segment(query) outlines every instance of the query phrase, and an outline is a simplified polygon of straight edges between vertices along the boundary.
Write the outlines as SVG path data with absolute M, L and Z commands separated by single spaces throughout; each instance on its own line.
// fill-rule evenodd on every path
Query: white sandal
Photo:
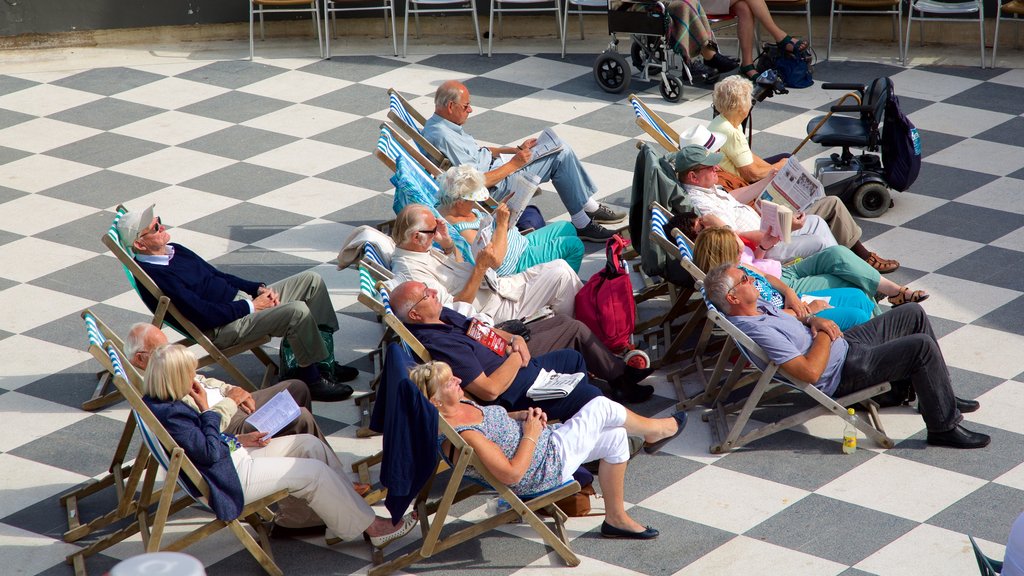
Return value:
M 382 549 L 390 543 L 401 538 L 410 532 L 418 523 L 418 519 L 411 513 L 403 517 L 402 524 L 393 532 L 379 536 L 370 536 L 364 532 L 364 539 L 370 543 L 375 549 Z

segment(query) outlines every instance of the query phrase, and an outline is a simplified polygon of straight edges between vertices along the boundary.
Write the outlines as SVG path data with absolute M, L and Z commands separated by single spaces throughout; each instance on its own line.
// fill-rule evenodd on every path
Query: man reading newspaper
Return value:
M 819 217 L 827 223 L 833 237 L 833 242 L 848 248 L 882 274 L 891 273 L 899 267 L 898 261 L 883 258 L 871 251 L 860 241 L 862 231 L 844 204 L 836 196 L 824 196 L 820 183 L 804 170 L 796 160 L 791 158 L 780 173 L 785 172 L 784 178 L 771 187 L 770 195 L 781 199 L 785 196 L 781 191 L 794 195 L 793 201 L 774 202 L 780 204 L 800 205 L 803 210 L 794 210 L 794 225 L 791 230 L 804 225 L 800 212 Z M 736 204 L 748 204 L 769 188 L 768 183 L 773 182 L 776 175 L 772 175 L 748 187 L 737 189 L 730 193 L 718 186 L 717 163 L 714 174 L 701 174 L 703 183 L 693 180 L 688 181 L 687 170 L 681 170 L 678 161 L 687 156 L 683 152 L 690 148 L 689 154 L 699 154 L 700 147 L 717 158 L 722 158 L 718 151 L 727 139 L 722 134 L 704 131 L 711 137 L 703 139 L 704 145 L 692 144 L 685 146 L 668 160 L 676 164 L 677 177 L 692 196 L 713 205 L 718 209 L 706 209 L 694 203 L 701 212 L 711 212 L 723 217 L 736 231 L 761 230 L 760 218 L 753 213 L 743 214 Z M 770 257 L 784 261 L 807 249 L 803 244 L 807 240 L 799 240 L 795 243 L 782 244 Z M 712 172 L 707 159 L 702 159 L 699 164 L 689 164 L 690 169 L 703 167 L 705 172 Z M 734 212 L 747 228 L 738 228 L 732 216 L 722 216 L 726 212 Z M 688 162 L 683 162 L 682 167 L 687 167 Z

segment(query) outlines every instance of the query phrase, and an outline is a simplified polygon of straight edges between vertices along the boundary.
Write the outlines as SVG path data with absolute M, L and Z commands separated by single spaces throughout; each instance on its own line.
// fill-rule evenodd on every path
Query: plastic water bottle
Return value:
M 847 421 L 845 425 L 843 436 L 843 442 L 842 449 L 844 453 L 851 454 L 855 452 L 857 448 L 857 429 L 852 422 Z M 848 408 L 848 413 L 851 418 L 856 418 L 855 411 L 853 408 Z

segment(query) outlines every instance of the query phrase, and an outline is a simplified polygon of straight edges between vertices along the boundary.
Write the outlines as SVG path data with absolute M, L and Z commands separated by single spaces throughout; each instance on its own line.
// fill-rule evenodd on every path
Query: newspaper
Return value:
M 583 379 L 584 373 L 561 374 L 548 370 L 542 369 L 534 382 L 528 390 L 527 395 L 530 399 L 538 401 L 563 398 L 569 395 L 576 386 Z
M 539 178 L 532 174 L 525 174 L 521 172 L 516 172 L 510 177 L 513 179 L 510 188 L 510 192 L 504 199 L 510 213 L 509 222 L 509 227 L 515 227 L 536 192 L 540 182 Z
M 778 238 L 784 243 L 789 243 L 791 240 L 793 213 L 789 207 L 765 200 L 761 200 L 761 218 L 760 231 L 769 236 Z
M 300 408 L 288 391 L 281 391 L 259 409 L 254 412 L 247 418 L 246 422 L 258 430 L 265 433 L 265 438 L 273 436 L 297 418 L 300 414 Z
M 545 128 L 538 137 L 534 146 L 531 150 L 532 154 L 531 162 L 562 150 L 563 143 L 556 133 L 551 128 Z
M 757 199 L 765 200 L 789 207 L 794 213 L 805 212 L 809 206 L 825 195 L 823 185 L 801 165 L 795 156 L 791 156 L 785 165 L 773 176 L 767 177 L 746 187 L 735 190 L 732 195 L 740 202 L 749 203 Z
M 818 300 L 822 301 L 826 304 L 830 304 L 831 296 L 816 296 L 808 294 L 803 294 L 805 295 L 800 296 L 800 301 L 804 303 L 809 305 Z

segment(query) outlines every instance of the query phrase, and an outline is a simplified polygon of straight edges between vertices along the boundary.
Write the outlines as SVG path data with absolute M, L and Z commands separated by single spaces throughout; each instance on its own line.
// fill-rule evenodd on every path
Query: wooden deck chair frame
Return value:
M 678 152 L 680 135 L 667 123 L 634 94 L 630 94 L 628 99 L 633 109 L 636 124 L 650 136 L 668 152 Z
M 422 130 L 426 120 L 396 89 L 388 88 L 389 106 L 388 119 L 414 142 L 420 151 L 424 153 L 433 164 L 443 171 L 451 167 L 452 163 L 440 150 L 422 136 Z
M 74 542 L 93 532 L 134 514 L 138 503 L 135 496 L 146 465 L 145 452 L 141 452 L 133 463 L 126 463 L 127 453 L 136 428 L 135 420 L 130 415 L 126 421 L 106 475 L 98 479 L 92 479 L 82 486 L 61 496 L 60 503 L 67 510 L 68 530 L 62 535 L 65 542 Z M 101 363 L 109 383 L 113 385 L 113 367 L 104 347 L 107 343 L 123 353 L 123 343 L 112 330 L 90 310 L 86 309 L 80 314 L 86 324 L 89 341 L 89 352 Z M 114 487 L 118 503 L 115 509 L 84 523 L 78 507 L 79 501 L 110 486 Z M 118 401 L 123 399 L 121 392 L 116 389 L 111 394 L 116 394 Z
M 205 507 L 210 495 L 209 486 L 191 461 L 145 404 L 136 388 L 128 381 L 138 379 L 137 372 L 128 377 L 135 369 L 121 360 L 122 372 L 115 367 L 115 384 L 129 403 L 151 457 L 149 463 L 140 499 L 147 502 L 158 496 L 158 505 L 152 516 L 145 507 L 139 509 L 136 530 L 141 531 L 146 552 L 179 551 L 227 527 L 267 573 L 276 576 L 282 576 L 283 572 L 275 563 L 271 554 L 266 524 L 274 515 L 267 507 L 287 497 L 287 490 L 281 490 L 245 505 L 238 519 L 226 522 L 215 518 L 187 534 L 169 543 L 164 544 L 164 534 L 168 518 L 179 510 L 195 503 Z M 166 475 L 161 489 L 154 489 L 157 467 L 164 469 Z M 257 534 L 259 542 L 244 529 L 239 518 L 250 524 Z M 108 344 L 107 351 L 113 358 L 120 355 Z M 185 477 L 195 489 L 195 494 L 185 488 Z M 187 494 L 174 501 L 174 495 L 179 489 Z
M 220 349 L 191 321 L 180 312 L 174 304 L 130 255 L 124 249 L 114 235 L 116 232 L 113 226 L 101 238 L 102 242 L 111 251 L 131 277 L 133 287 L 136 291 L 145 290 L 157 300 L 157 305 L 150 323 L 160 328 L 166 323 L 185 337 L 176 343 L 188 346 L 199 345 L 206 354 L 198 358 L 198 366 L 202 368 L 216 363 L 227 372 L 233 384 L 240 386 L 251 392 L 257 389 L 251 380 L 230 361 L 229 357 L 245 352 L 252 352 L 266 368 L 264 373 L 260 387 L 270 386 L 278 372 L 278 367 L 261 347 L 270 342 L 270 337 L 266 336 L 226 348 Z M 128 211 L 120 204 L 116 209 L 118 218 Z
M 716 309 L 709 306 L 707 316 L 716 326 L 725 331 L 753 369 L 760 374 L 748 397 L 730 404 L 726 400 L 735 388 L 728 385 L 721 387 L 712 409 L 702 417 L 711 424 L 713 443 L 709 449 L 712 454 L 724 453 L 780 431 L 798 426 L 815 417 L 831 413 L 847 422 L 851 423 L 866 436 L 882 447 L 891 448 L 894 443 L 885 433 L 877 411 L 877 405 L 869 399 L 890 390 L 890 383 L 882 383 L 839 398 L 830 397 L 814 386 L 790 375 L 780 366 L 770 360 L 762 348 L 758 345 Z M 771 399 L 771 392 L 787 392 L 794 390 L 799 391 L 816 401 L 817 405 L 785 418 L 748 430 L 754 410 L 766 400 Z M 865 401 L 868 406 L 867 418 L 852 416 L 847 413 L 847 407 Z M 753 362 L 754 356 L 766 365 L 763 370 L 756 367 Z M 733 412 L 738 412 L 733 423 L 729 425 L 729 417 Z
M 567 517 L 554 503 L 581 490 L 578 482 L 572 481 L 552 491 L 532 499 L 524 501 L 503 484 L 484 466 L 473 448 L 439 415 L 439 432 L 453 447 L 457 457 L 453 464 L 450 478 L 440 499 L 429 503 L 428 496 L 434 477 L 420 492 L 414 504 L 419 516 L 423 539 L 419 548 L 370 569 L 369 576 L 384 576 L 477 537 L 516 518 L 520 518 L 532 527 L 540 538 L 558 554 L 568 566 L 577 566 L 581 562 L 570 547 L 564 524 Z M 473 467 L 502 498 L 509 502 L 511 509 L 461 529 L 442 538 L 441 534 L 452 505 L 482 491 L 483 487 L 474 482 L 462 488 L 462 481 L 469 466 Z M 545 510 L 553 518 L 554 530 L 537 516 L 537 510 Z M 382 557 L 375 557 L 375 563 Z

